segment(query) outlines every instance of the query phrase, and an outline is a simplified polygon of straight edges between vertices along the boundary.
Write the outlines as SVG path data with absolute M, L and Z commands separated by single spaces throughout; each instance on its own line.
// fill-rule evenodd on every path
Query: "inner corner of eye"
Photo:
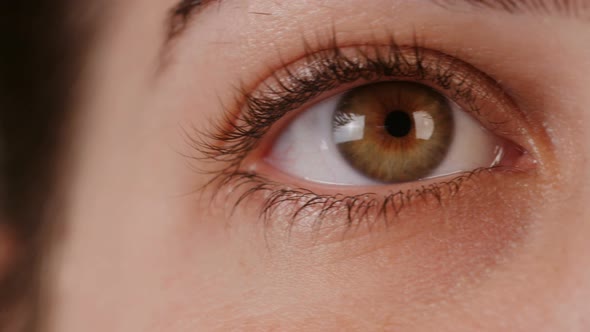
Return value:
M 281 130 L 264 159 L 273 168 L 285 174 L 313 183 L 358 186 L 381 185 L 412 182 L 497 166 L 511 166 L 516 163 L 522 150 L 513 143 L 497 136 L 487 129 L 473 116 L 462 109 L 459 105 L 436 90 L 420 83 L 397 81 L 388 81 L 364 85 L 324 100 L 300 112 Z

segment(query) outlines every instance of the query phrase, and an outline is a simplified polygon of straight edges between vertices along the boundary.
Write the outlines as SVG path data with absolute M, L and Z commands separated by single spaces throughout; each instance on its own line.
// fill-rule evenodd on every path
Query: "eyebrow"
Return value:
M 172 39 L 181 33 L 186 27 L 192 17 L 200 12 L 214 3 L 220 4 L 222 0 L 180 0 L 170 11 L 170 15 L 169 17 L 167 38 L 168 40 Z
M 527 14 L 541 16 L 556 16 L 576 19 L 589 20 L 588 14 L 590 10 L 590 0 L 429 0 L 434 4 L 450 10 L 460 10 L 465 9 L 480 10 L 484 9 L 498 11 L 514 15 Z M 223 0 L 181 0 L 171 9 L 168 30 L 168 40 L 172 39 L 181 33 L 190 22 L 192 18 L 200 13 L 205 9 L 215 4 L 220 5 Z

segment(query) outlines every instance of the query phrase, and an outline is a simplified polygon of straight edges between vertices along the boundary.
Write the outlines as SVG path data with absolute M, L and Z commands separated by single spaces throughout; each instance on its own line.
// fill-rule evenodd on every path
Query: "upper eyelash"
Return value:
M 236 103 L 242 105 L 243 114 L 236 114 L 232 108 L 226 110 L 222 120 L 215 125 L 213 130 L 206 132 L 187 133 L 190 143 L 202 157 L 194 159 L 222 162 L 225 166 L 224 173 L 237 169 L 246 155 L 256 147 L 258 142 L 274 124 L 288 113 L 297 109 L 315 97 L 340 85 L 364 79 L 368 81 L 388 78 L 430 80 L 442 89 L 453 90 L 451 98 L 463 101 L 470 112 L 477 113 L 481 112 L 476 103 L 477 99 L 469 76 L 462 76 L 458 83 L 454 60 L 442 70 L 440 66 L 435 66 L 435 71 L 425 66 L 425 50 L 415 38 L 413 45 L 399 45 L 392 37 L 387 46 L 389 52 L 383 52 L 383 47 L 378 45 L 363 45 L 355 47 L 356 57 L 352 58 L 344 54 L 334 41 L 322 51 L 314 52 L 306 43 L 306 61 L 309 65 L 304 74 L 292 71 L 286 63 L 282 69 L 273 73 L 272 83 L 263 83 L 263 88 L 250 92 L 243 88 L 239 88 Z M 440 61 L 448 56 L 440 54 Z M 279 77 L 279 72 L 285 75 Z

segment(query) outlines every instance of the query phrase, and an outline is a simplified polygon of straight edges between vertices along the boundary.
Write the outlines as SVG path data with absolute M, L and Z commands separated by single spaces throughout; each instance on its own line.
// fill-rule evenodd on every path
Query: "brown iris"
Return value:
M 378 181 L 391 183 L 416 180 L 428 176 L 442 161 L 446 155 L 453 137 L 454 127 L 453 112 L 448 100 L 438 92 L 421 84 L 406 82 L 383 82 L 364 86 L 351 90 L 342 98 L 334 115 L 333 123 L 334 139 L 343 157 L 357 170 L 365 175 Z

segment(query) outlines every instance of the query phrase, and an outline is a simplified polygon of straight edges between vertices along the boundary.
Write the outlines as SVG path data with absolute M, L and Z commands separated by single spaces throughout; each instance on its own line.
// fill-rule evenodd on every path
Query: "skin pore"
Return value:
M 71 136 L 59 181 L 65 192 L 62 224 L 45 265 L 44 297 L 47 304 L 42 323 L 46 331 L 225 331 L 229 330 L 428 331 L 583 331 L 590 328 L 588 298 L 590 291 L 589 241 L 590 157 L 590 111 L 590 75 L 590 2 L 574 1 L 513 1 L 517 6 L 488 1 L 331 0 L 315 1 L 230 0 L 186 2 L 184 17 L 170 16 L 179 5 L 171 0 L 128 0 L 109 3 L 95 43 L 90 47 L 76 101 Z M 393 184 L 343 186 L 307 181 L 263 161 L 282 132 L 307 109 L 332 96 L 373 81 L 375 77 L 318 86 L 298 103 L 276 103 L 284 94 L 272 93 L 291 77 L 306 78 L 313 66 L 337 56 L 336 48 L 350 59 L 371 59 L 398 52 L 410 67 L 422 53 L 427 69 L 447 64 L 458 77 L 441 90 L 449 98 L 469 81 L 473 98 L 456 101 L 466 109 L 475 104 L 472 116 L 494 134 L 522 148 L 522 153 L 509 167 L 468 172 L 440 178 Z M 258 135 L 250 150 L 235 150 L 227 136 L 242 117 L 259 118 L 271 111 L 288 109 L 270 127 L 258 130 L 240 127 Z M 255 114 L 252 99 L 272 105 Z

